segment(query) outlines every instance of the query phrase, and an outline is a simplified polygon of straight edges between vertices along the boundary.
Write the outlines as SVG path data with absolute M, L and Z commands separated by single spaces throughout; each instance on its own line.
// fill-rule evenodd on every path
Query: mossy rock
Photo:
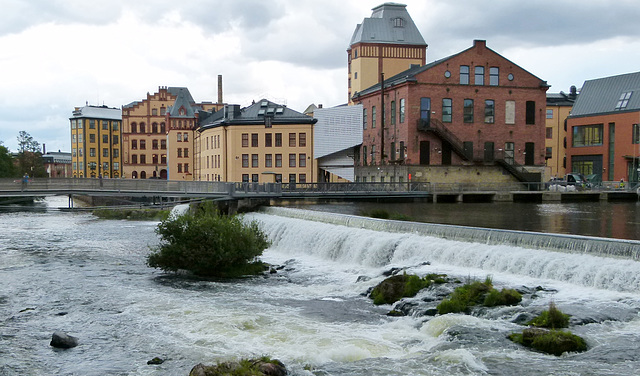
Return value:
M 405 273 L 392 276 L 384 280 L 373 289 L 370 295 L 376 305 L 387 304 L 391 304 L 405 297 L 413 297 L 421 290 L 429 286 L 433 283 L 442 283 L 446 282 L 446 275 L 434 274 L 429 274 L 422 278 L 416 275 L 409 275 Z
M 549 309 L 544 311 L 538 316 L 528 322 L 527 325 L 531 325 L 536 327 L 551 328 L 549 329 L 565 328 L 569 326 L 570 315 L 564 314 L 557 308 L 553 302 L 549 304 Z
M 513 333 L 507 337 L 514 342 L 515 342 L 542 352 L 558 356 L 566 352 L 582 352 L 587 350 L 587 346 L 584 339 L 568 331 L 550 330 L 539 328 L 527 328 L 521 333 Z
M 284 376 L 288 373 L 283 363 L 278 360 L 263 357 L 258 359 L 243 359 L 237 362 L 223 362 L 210 366 L 199 364 L 192 368 L 188 376 Z
M 514 305 L 519 303 L 522 299 L 522 295 L 513 289 L 503 289 L 499 291 L 493 288 L 491 279 L 487 278 L 484 282 L 476 281 L 466 284 L 455 289 L 453 293 L 446 299 L 441 302 L 437 307 L 439 314 L 456 313 L 468 312 L 471 307 L 477 305 L 481 304 L 487 307 L 503 305 Z

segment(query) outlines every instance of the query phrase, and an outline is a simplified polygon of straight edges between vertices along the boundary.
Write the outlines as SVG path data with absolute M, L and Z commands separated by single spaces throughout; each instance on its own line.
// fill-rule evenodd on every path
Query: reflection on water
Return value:
M 300 206 L 306 209 L 360 215 L 375 209 L 383 209 L 391 213 L 399 213 L 409 216 L 414 221 L 445 224 L 539 232 L 569 234 L 639 240 L 640 236 L 640 202 L 599 202 L 577 203 L 545 203 L 541 204 L 527 203 L 457 203 L 453 204 L 413 203 L 382 203 L 358 202 L 356 203 L 341 203 Z

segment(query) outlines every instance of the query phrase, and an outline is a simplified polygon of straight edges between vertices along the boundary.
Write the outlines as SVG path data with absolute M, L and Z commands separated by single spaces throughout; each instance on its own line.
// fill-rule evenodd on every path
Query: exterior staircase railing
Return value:
M 469 161 L 473 160 L 473 156 L 468 155 L 464 149 L 463 142 L 442 123 L 438 120 L 434 118 L 428 119 L 419 119 L 417 128 L 419 131 L 430 132 L 434 133 L 441 139 L 445 141 L 451 145 L 453 151 L 457 153 L 462 159 Z

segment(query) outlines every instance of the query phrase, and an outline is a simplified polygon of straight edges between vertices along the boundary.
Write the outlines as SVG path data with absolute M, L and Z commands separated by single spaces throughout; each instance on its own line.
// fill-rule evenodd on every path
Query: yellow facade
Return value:
M 552 177 L 563 177 L 566 173 L 566 140 L 567 132 L 565 128 L 566 119 L 571 114 L 572 105 L 547 104 L 546 111 L 547 111 L 546 122 L 546 134 L 545 145 L 547 153 L 546 163 L 547 169 L 546 174 L 547 180 Z
M 89 177 L 120 178 L 122 174 L 122 158 L 121 147 L 122 143 L 121 128 L 121 110 L 104 106 L 87 106 L 75 108 L 73 115 L 70 119 L 72 154 L 72 177 Z
M 316 181 L 313 156 L 313 131 L 312 124 L 275 124 L 269 129 L 263 124 L 255 125 L 224 125 L 202 130 L 197 138 L 200 150 L 200 164 L 199 179 L 205 181 L 254 182 L 264 183 L 275 182 L 289 182 L 308 183 Z

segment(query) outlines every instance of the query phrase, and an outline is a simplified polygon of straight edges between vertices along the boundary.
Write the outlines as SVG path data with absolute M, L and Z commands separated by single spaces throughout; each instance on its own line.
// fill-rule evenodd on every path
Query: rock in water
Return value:
M 76 347 L 78 344 L 78 339 L 65 333 L 60 331 L 53 332 L 52 339 L 49 345 L 58 348 L 66 348 L 64 349 Z

